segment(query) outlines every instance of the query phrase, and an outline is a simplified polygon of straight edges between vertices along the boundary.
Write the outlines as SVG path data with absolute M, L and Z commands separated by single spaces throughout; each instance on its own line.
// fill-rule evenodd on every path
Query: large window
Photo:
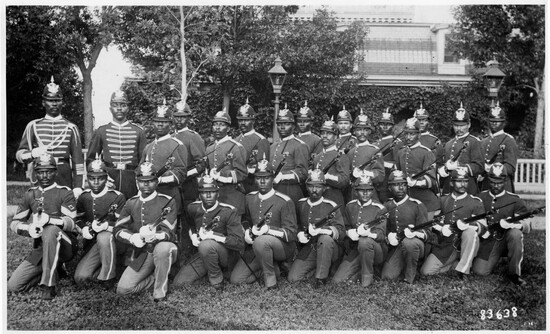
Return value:
M 444 57 L 444 63 L 458 63 L 459 61 L 458 55 L 450 50 L 449 46 L 449 42 L 450 34 L 445 34 L 445 38 Z

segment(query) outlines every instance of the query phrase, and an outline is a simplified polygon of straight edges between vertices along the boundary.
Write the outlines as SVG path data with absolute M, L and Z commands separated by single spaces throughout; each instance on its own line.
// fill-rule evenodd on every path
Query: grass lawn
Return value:
M 96 285 L 78 289 L 70 279 L 63 279 L 59 286 L 60 296 L 51 301 L 41 301 L 39 288 L 34 288 L 25 293 L 7 293 L 7 330 L 136 330 L 140 329 L 191 330 L 478 330 L 542 330 L 546 329 L 545 231 L 536 230 L 525 236 L 525 256 L 522 266 L 523 276 L 529 283 L 524 287 L 517 287 L 503 277 L 506 269 L 505 261 L 499 264 L 495 273 L 487 277 L 473 276 L 463 282 L 452 274 L 429 278 L 419 277 L 413 285 L 402 283 L 376 280 L 372 286 L 366 289 L 355 283 L 339 285 L 329 284 L 316 290 L 307 281 L 292 285 L 282 279 L 279 290 L 267 291 L 256 284 L 241 286 L 227 285 L 223 292 L 216 292 L 204 279 L 193 286 L 170 290 L 168 301 L 156 304 L 152 300 L 152 291 L 133 296 L 118 296 L 112 291 L 103 291 Z M 31 240 L 14 234 L 7 228 L 7 272 L 8 278 L 30 250 Z M 494 313 L 491 319 L 481 320 L 482 311 L 488 316 L 488 309 Z M 497 310 L 504 318 L 497 319 Z

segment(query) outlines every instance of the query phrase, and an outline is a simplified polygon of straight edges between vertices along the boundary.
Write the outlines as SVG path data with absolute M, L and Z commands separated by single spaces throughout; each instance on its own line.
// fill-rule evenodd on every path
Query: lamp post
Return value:
M 493 99 L 498 98 L 498 93 L 501 86 L 505 77 L 505 73 L 502 72 L 498 67 L 498 61 L 490 61 L 486 63 L 488 68 L 483 77 L 485 86 L 488 92 L 488 96 Z
M 286 70 L 282 66 L 282 61 L 278 56 L 275 61 L 275 65 L 268 71 L 269 77 L 271 81 L 273 87 L 273 91 L 275 95 L 275 101 L 274 99 L 275 109 L 273 123 L 273 135 L 272 133 L 273 142 L 275 142 L 279 137 L 277 130 L 276 121 L 278 116 L 279 110 L 279 97 L 287 74 Z

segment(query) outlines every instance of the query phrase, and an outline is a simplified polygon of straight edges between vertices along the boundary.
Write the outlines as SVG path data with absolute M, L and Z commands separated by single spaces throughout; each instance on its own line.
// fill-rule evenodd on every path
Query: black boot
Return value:
M 57 293 L 55 287 L 56 286 L 47 287 L 49 286 L 45 286 L 44 285 L 42 294 L 41 299 L 46 300 L 51 300 L 56 297 Z

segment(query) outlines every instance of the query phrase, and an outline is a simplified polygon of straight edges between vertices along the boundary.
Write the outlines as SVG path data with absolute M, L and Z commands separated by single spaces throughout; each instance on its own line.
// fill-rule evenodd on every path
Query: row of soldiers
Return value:
M 242 134 L 234 140 L 227 135 L 232 121 L 226 111 L 218 112 L 212 120 L 213 143 L 206 148 L 200 136 L 186 126 L 192 113 L 185 103 L 176 103 L 174 115 L 166 104 L 159 107 L 153 119 L 157 139 L 147 145 L 142 128 L 127 121 L 128 108 L 125 93 L 118 91 L 111 96 L 112 122 L 99 128 L 94 134 L 88 150 L 87 189 L 82 192 L 84 165 L 77 128 L 59 115 L 62 98 L 59 86 L 52 82 L 44 90 L 43 101 L 47 116 L 28 124 L 16 157 L 33 168 L 28 174 L 39 183 L 29 190 L 12 221 L 13 232 L 34 237 L 33 252 L 11 276 L 7 287 L 13 291 L 25 290 L 38 283 L 44 286 L 43 298 L 50 299 L 56 295 L 57 268 L 75 254 L 75 230 L 87 241 L 87 253 L 76 268 L 75 281 L 98 280 L 109 289 L 115 285 L 117 259 L 128 264 L 118 282 L 117 293 L 133 293 L 154 286 L 154 301 L 165 300 L 168 289 L 168 275 L 182 250 L 182 240 L 187 236 L 198 251 L 175 276 L 173 285 L 190 283 L 207 274 L 213 287 L 223 288 L 224 272 L 232 283 L 257 282 L 261 272 L 266 288 L 277 288 L 277 279 L 286 271 L 291 282 L 315 275 L 315 285 L 325 284 L 331 272 L 335 282 L 359 278 L 364 286 L 372 284 L 375 265 L 382 265 L 381 278 L 395 279 L 403 272 L 405 281 L 413 283 L 419 260 L 425 258 L 420 273 L 433 275 L 453 268 L 462 275 L 469 274 L 473 264 L 474 272 L 488 275 L 506 249 L 510 260 L 510 279 L 523 285 L 520 268 L 523 251 L 521 232 L 529 232 L 529 220 L 516 220 L 530 214 L 519 197 L 506 190 L 512 186 L 517 150 L 514 138 L 503 132 L 504 113 L 498 106 L 490 111 L 491 136 L 482 141 L 469 134 L 470 115 L 462 106 L 454 113 L 453 124 L 456 136 L 443 146 L 428 132 L 428 113 L 421 107 L 398 134 L 393 133 L 393 116 L 386 110 L 377 125 L 384 135 L 376 144 L 369 141 L 374 126 L 362 111 L 354 121 L 346 109 L 338 113 L 337 121 L 324 121 L 318 137 L 310 131 L 314 113 L 306 105 L 295 115 L 288 109 L 281 110 L 276 119 L 280 140 L 270 145 L 266 138 L 254 130 L 255 111 L 248 103 L 239 109 L 237 118 Z M 173 121 L 178 132 L 169 134 Z M 301 134 L 293 135 L 296 123 Z M 119 259 L 117 253 L 130 254 Z

